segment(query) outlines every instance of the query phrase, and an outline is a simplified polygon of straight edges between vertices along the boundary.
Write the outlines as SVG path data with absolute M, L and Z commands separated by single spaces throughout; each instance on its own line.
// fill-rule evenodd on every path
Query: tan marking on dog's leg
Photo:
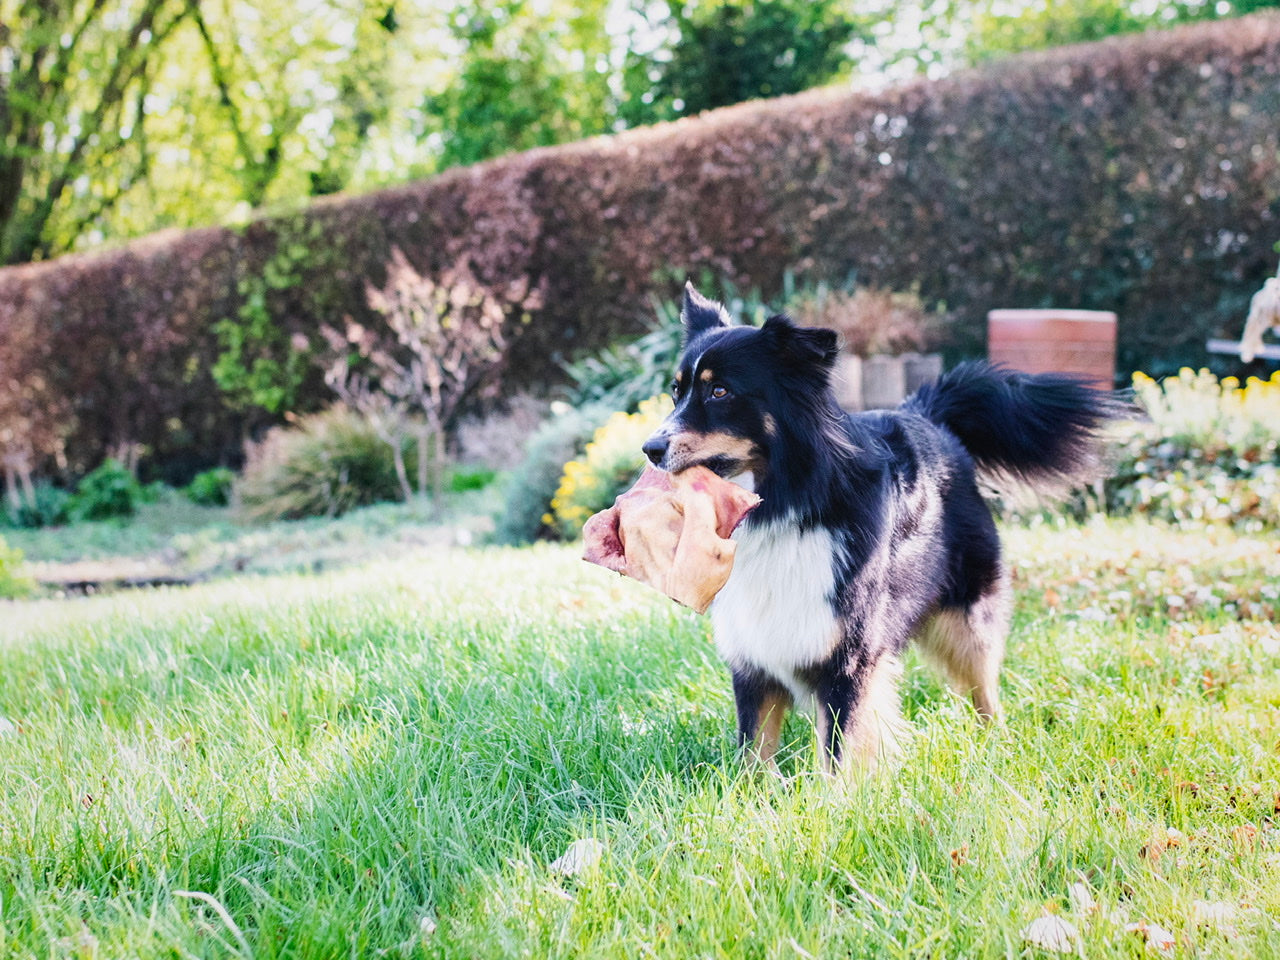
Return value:
M 1004 652 L 1010 614 L 1010 590 L 1007 576 L 1002 574 L 998 588 L 964 610 L 944 610 L 935 615 L 920 633 L 918 643 L 924 657 L 941 672 L 957 691 L 970 696 L 977 712 L 986 721 L 1000 721 L 1002 713 L 999 701 L 998 676 Z
M 844 754 L 843 768 L 847 772 L 855 772 L 859 769 L 872 773 L 885 764 L 890 764 L 900 755 L 906 727 L 902 714 L 900 683 L 902 675 L 902 664 L 897 658 L 886 654 L 882 657 L 866 680 L 862 693 L 854 707 L 853 715 L 845 725 Z
M 755 739 L 750 751 L 753 758 L 763 764 L 772 765 L 780 744 L 782 728 L 786 713 L 792 704 L 792 697 L 787 693 L 780 691 L 765 695 L 758 711 L 758 724 Z
M 900 756 L 907 729 L 901 710 L 900 682 L 902 675 L 902 664 L 896 657 L 885 654 L 867 676 L 848 716 L 842 718 L 839 744 L 840 752 L 839 770 L 834 769 L 824 745 L 831 741 L 832 718 L 819 703 L 817 721 L 818 744 L 824 771 L 854 777 L 873 773 L 889 765 Z

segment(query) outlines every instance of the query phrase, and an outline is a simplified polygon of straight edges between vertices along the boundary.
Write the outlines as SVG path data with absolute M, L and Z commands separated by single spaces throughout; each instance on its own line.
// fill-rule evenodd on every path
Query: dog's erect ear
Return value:
M 774 315 L 767 319 L 761 330 L 766 339 L 781 358 L 795 365 L 810 365 L 824 372 L 829 371 L 834 365 L 839 352 L 837 335 L 834 331 L 822 328 L 798 327 L 784 315 Z
M 727 325 L 727 315 L 721 305 L 702 296 L 688 280 L 685 286 L 681 310 L 681 319 L 685 327 L 686 340 L 691 340 L 707 330 Z

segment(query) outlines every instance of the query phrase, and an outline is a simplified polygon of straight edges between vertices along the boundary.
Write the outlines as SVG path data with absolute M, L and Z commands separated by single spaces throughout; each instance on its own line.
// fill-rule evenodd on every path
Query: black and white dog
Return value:
M 685 347 L 671 390 L 676 408 L 642 448 L 654 465 L 674 473 L 699 464 L 758 493 L 763 503 L 738 527 L 734 571 L 710 608 L 717 648 L 732 672 L 740 741 L 768 761 L 777 749 L 784 712 L 793 705 L 814 705 L 823 766 L 865 768 L 894 751 L 901 720 L 899 684 L 902 653 L 912 639 L 987 720 L 999 717 L 998 678 L 1010 616 L 1010 585 L 992 515 L 979 490 L 979 482 L 1019 484 L 1043 493 L 1086 479 L 1097 471 L 1097 430 L 1124 411 L 1124 403 L 1067 375 L 1028 375 L 979 363 L 961 365 L 893 410 L 845 415 L 827 384 L 837 353 L 837 338 L 830 330 L 797 327 L 784 316 L 772 316 L 761 328 L 729 325 L 726 311 L 688 286 L 684 298 Z

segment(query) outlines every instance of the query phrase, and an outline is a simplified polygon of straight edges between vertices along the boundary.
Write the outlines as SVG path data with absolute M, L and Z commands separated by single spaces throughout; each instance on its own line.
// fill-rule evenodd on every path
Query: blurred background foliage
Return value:
M 0 0 L 0 265 L 45 258 L 170 227 L 247 223 L 254 209 L 290 209 L 315 196 L 380 187 L 511 152 L 684 116 L 747 99 L 776 96 L 832 82 L 875 83 L 920 71 L 934 75 L 1005 54 L 1185 21 L 1233 16 L 1276 3 L 1272 0 L 1090 0 L 1013 5 L 997 0 L 881 0 L 876 6 L 841 0 L 664 3 L 647 0 L 258 0 Z

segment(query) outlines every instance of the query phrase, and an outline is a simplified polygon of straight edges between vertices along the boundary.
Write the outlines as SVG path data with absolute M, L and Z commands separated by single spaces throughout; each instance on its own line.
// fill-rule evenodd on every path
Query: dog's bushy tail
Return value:
M 963 363 L 911 396 L 902 406 L 953 432 L 973 458 L 981 479 L 1001 493 L 1030 492 L 1037 496 L 1058 496 L 1079 485 L 1097 478 L 1102 472 L 1100 433 L 1109 422 L 1131 416 L 1131 406 L 1122 396 L 1088 386 L 1084 379 L 1067 374 L 1029 374 L 981 362 Z

